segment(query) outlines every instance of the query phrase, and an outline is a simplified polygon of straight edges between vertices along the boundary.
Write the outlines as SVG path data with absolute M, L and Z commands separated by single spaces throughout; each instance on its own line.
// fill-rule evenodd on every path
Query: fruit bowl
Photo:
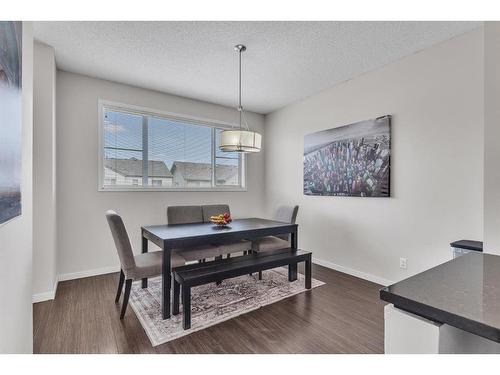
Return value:
M 210 217 L 210 219 L 211 223 L 219 227 L 224 227 L 228 225 L 228 224 L 232 222 L 232 219 L 229 213 L 222 213 L 224 214 L 215 215 Z

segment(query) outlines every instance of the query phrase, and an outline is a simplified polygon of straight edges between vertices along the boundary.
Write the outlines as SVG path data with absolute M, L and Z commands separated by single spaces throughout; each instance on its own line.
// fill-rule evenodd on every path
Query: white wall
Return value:
M 484 251 L 500 255 L 500 170 L 499 166 L 500 154 L 500 71 L 500 22 L 486 22 L 484 28 L 484 77 L 485 81 L 484 90 L 485 109 L 484 168 Z
M 118 267 L 118 259 L 104 214 L 107 209 L 117 210 L 123 217 L 136 252 L 140 252 L 140 225 L 166 223 L 166 206 L 180 204 L 229 203 L 234 217 L 261 215 L 264 189 L 263 153 L 248 156 L 248 192 L 97 192 L 98 170 L 98 98 L 113 101 L 228 122 L 236 122 L 237 112 L 233 109 L 198 101 L 83 76 L 58 70 L 57 78 L 57 189 L 58 269 L 63 279 L 86 274 L 90 270 L 107 271 Z M 249 113 L 248 120 L 252 128 L 262 131 L 264 117 Z
M 299 246 L 312 251 L 314 257 L 333 267 L 383 283 L 398 280 L 452 258 L 449 242 L 464 238 L 481 240 L 483 228 L 483 31 L 478 29 L 346 82 L 328 90 L 266 116 L 265 146 L 266 150 L 266 196 L 268 215 L 278 204 L 295 203 L 300 205 L 298 221 L 300 227 Z M 392 198 L 309 197 L 302 194 L 302 172 L 303 138 L 305 134 L 380 116 L 392 114 Z M 399 257 L 407 257 L 408 271 L 399 270 Z
M 56 70 L 54 48 L 39 42 L 35 42 L 34 46 L 33 119 L 34 124 L 33 135 L 34 139 L 33 150 L 33 244 L 33 286 L 34 302 L 54 298 L 57 280 L 56 257 L 56 117 L 56 102 Z
M 33 215 L 32 198 L 32 157 L 33 123 L 33 35 L 31 22 L 23 22 L 22 92 L 22 180 L 21 184 L 22 202 L 22 216 L 14 219 L 0 228 L 0 296 L 0 353 L 31 353 L 33 340 L 32 309 L 32 247 L 33 243 L 32 230 Z

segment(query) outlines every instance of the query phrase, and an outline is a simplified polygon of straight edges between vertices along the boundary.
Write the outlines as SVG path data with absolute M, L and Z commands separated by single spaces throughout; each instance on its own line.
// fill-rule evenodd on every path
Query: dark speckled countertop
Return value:
M 380 290 L 380 299 L 392 303 L 396 307 L 401 309 L 437 322 L 445 323 L 500 343 L 500 256 L 475 252 L 471 252 L 445 263 Z

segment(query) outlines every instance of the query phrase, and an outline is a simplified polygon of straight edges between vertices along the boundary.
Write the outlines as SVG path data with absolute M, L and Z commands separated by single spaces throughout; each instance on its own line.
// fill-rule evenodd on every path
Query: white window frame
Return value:
M 158 110 L 145 107 L 105 100 L 98 99 L 98 192 L 137 191 L 168 191 L 191 192 L 247 192 L 247 167 L 245 154 L 239 153 L 239 186 L 226 186 L 216 185 L 215 172 L 216 151 L 215 136 L 215 130 L 212 130 L 212 148 L 211 152 L 212 174 L 212 188 L 202 188 L 172 187 L 136 186 L 104 185 L 104 113 L 105 109 L 109 109 L 131 114 L 145 116 L 151 116 L 166 120 L 175 121 L 186 122 L 207 127 L 214 129 L 230 129 L 236 127 L 237 124 L 187 115 Z

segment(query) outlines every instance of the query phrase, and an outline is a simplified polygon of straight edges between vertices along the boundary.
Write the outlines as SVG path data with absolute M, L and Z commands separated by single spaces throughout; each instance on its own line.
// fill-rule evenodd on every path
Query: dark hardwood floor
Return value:
M 63 282 L 59 283 L 56 300 L 34 304 L 34 353 L 383 353 L 383 302 L 379 300 L 379 285 L 314 264 L 313 277 L 327 284 L 222 323 L 153 348 L 132 309 L 128 309 L 124 320 L 119 320 L 119 305 L 113 303 L 118 280 L 118 273 Z

